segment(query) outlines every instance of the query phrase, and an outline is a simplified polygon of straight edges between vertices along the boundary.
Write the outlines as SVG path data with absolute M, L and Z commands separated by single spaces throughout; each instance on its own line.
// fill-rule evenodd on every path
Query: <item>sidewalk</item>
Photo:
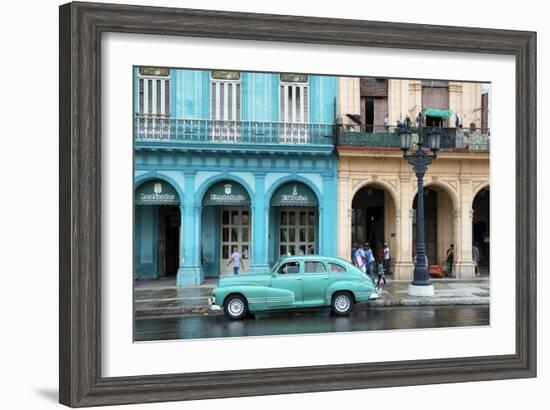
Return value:
M 217 279 L 209 279 L 202 286 L 176 287 L 174 279 L 164 279 L 156 281 L 135 281 L 134 298 L 135 315 L 136 319 L 182 316 L 192 315 L 223 314 L 223 312 L 209 312 L 208 307 L 208 299 L 217 283 Z M 407 292 L 410 281 L 389 281 L 387 286 L 382 288 L 380 299 L 371 302 L 370 306 L 380 307 L 397 306 L 462 305 L 481 305 L 490 303 L 489 279 L 486 277 L 469 280 L 447 279 L 432 279 L 436 295 L 432 297 L 411 297 Z

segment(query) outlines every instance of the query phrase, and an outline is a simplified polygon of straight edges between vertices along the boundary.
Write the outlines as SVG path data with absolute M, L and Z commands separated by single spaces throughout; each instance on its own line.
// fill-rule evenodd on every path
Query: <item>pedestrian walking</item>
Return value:
M 380 287 L 380 281 L 383 280 L 385 286 L 387 283 L 384 272 L 383 261 L 381 260 L 379 260 L 377 266 L 377 275 L 378 279 L 376 287 L 379 289 Z
M 479 268 L 479 258 L 480 260 L 479 250 L 475 244 L 472 247 L 472 259 L 474 263 L 475 267 L 475 275 L 480 275 Z
M 454 260 L 454 244 L 451 244 L 449 248 L 446 253 L 446 263 L 445 276 L 452 276 L 452 268 Z
M 365 273 L 366 273 L 366 269 L 365 258 L 363 247 L 364 246 L 360 245 L 359 246 L 356 251 L 355 256 L 355 265 Z
M 358 266 L 356 260 L 356 254 L 358 249 L 358 245 L 355 241 L 352 245 L 351 253 L 351 257 L 352 263 L 356 266 Z
M 365 250 L 364 252 L 366 265 L 367 273 L 373 278 L 373 282 L 375 279 L 374 273 L 375 263 L 375 259 L 371 248 L 369 243 L 365 243 Z
M 238 251 L 237 247 L 235 246 L 228 262 L 226 266 L 228 266 L 232 263 L 233 271 L 234 275 L 238 275 L 239 271 L 240 268 L 245 269 L 242 259 L 241 255 Z
M 390 250 L 389 246 L 387 242 L 384 243 L 383 254 L 383 263 L 384 271 L 386 274 L 390 274 L 389 270 L 390 268 L 390 261 L 391 259 Z

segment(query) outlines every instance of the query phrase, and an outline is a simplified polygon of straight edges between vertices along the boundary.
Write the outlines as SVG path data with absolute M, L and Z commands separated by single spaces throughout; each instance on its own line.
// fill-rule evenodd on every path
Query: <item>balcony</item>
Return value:
M 204 150 L 213 151 L 292 152 L 319 154 L 330 154 L 334 148 L 334 124 L 237 121 L 194 119 L 177 119 L 139 116 L 134 119 L 134 137 L 136 149 Z
M 397 133 L 398 127 L 381 127 L 363 126 L 352 124 L 354 125 L 341 125 L 337 126 L 336 144 L 339 147 L 357 147 L 377 149 L 400 149 L 401 143 L 399 135 Z M 490 147 L 490 129 L 462 128 L 436 128 L 442 133 L 440 146 L 442 150 L 479 151 L 488 151 Z M 430 127 L 425 127 L 425 132 L 429 132 Z

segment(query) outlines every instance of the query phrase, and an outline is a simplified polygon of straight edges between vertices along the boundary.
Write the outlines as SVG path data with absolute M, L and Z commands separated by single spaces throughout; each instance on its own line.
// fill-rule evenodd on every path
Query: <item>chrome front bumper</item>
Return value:
M 215 301 L 215 297 L 211 296 L 213 297 L 209 297 L 208 300 L 209 310 L 214 311 L 219 311 L 221 310 L 221 306 L 215 304 L 216 300 Z
M 377 292 L 372 293 L 369 297 L 369 300 L 374 300 L 380 298 L 380 294 Z

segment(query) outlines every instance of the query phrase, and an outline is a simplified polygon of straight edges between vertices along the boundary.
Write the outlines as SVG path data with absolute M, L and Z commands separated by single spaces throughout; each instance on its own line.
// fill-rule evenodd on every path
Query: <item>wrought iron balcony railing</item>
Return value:
M 339 125 L 337 128 L 336 145 L 341 146 L 353 146 L 377 148 L 393 147 L 397 148 L 401 146 L 400 138 L 396 131 L 398 127 L 383 127 L 363 126 L 352 124 L 350 125 Z M 454 150 L 485 151 L 489 150 L 490 146 L 490 129 L 468 128 L 438 128 L 442 133 L 440 145 L 442 149 Z M 425 127 L 425 133 L 429 132 L 430 127 Z
M 244 144 L 287 144 L 292 145 L 307 144 L 334 145 L 334 136 L 335 128 L 333 124 L 244 121 L 211 120 L 199 119 L 180 119 L 137 116 L 134 121 L 134 137 L 136 141 L 173 142 L 210 143 L 208 142 Z

